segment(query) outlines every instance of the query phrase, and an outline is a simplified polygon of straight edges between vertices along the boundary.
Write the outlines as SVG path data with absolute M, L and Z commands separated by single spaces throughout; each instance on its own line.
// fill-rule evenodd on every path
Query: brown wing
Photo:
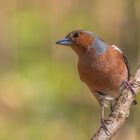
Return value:
M 130 66 L 126 57 L 122 54 L 123 60 L 126 65 L 128 72 L 128 81 L 130 78 L 131 74 L 131 70 Z
M 128 81 L 130 79 L 131 73 L 131 69 L 127 59 L 123 54 L 122 56 L 124 61 L 127 67 L 128 73 Z M 132 107 L 136 105 L 137 105 L 137 101 L 135 100 L 133 100 L 131 107 L 132 105 Z

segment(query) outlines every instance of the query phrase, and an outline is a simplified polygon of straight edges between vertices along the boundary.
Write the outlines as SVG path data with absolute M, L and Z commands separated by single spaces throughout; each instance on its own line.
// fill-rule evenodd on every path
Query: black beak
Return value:
M 69 46 L 73 44 L 73 43 L 70 39 L 66 38 L 63 39 L 58 41 L 57 40 L 56 44 Z

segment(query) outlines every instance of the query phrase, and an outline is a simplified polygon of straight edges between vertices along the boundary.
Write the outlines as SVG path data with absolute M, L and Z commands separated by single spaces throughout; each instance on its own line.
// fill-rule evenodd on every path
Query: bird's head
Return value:
M 97 52 L 98 53 L 103 52 L 105 49 L 107 45 L 101 40 L 93 33 L 89 31 L 77 30 L 75 31 L 73 31 L 71 32 L 62 39 L 56 42 L 56 44 L 62 45 L 69 46 L 78 54 L 81 52 L 86 52 L 90 50 L 90 48 L 94 48 Z

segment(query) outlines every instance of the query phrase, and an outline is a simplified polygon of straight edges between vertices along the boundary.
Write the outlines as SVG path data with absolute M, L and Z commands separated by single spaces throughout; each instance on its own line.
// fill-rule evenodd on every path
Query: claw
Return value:
M 132 87 L 133 87 L 132 84 L 131 85 L 128 81 L 124 81 L 124 85 L 127 89 L 131 91 L 134 97 L 136 96 L 135 92 Z
M 138 81 L 133 81 L 130 85 L 135 88 L 137 87 L 135 86 L 140 86 L 140 82 Z
M 110 136 L 111 134 L 111 133 L 108 129 L 105 123 L 105 120 L 101 119 L 101 126 L 105 131 L 106 135 Z

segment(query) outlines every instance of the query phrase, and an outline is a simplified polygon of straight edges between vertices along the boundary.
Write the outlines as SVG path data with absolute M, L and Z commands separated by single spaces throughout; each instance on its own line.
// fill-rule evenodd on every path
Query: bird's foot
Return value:
M 133 90 L 134 86 L 133 86 L 134 84 L 130 84 L 129 81 L 124 81 L 124 86 L 126 89 L 130 90 L 132 94 L 135 97 L 136 95 L 135 91 Z M 135 84 L 136 84 L 136 83 Z
M 102 119 L 101 120 L 101 126 L 105 131 L 106 135 L 110 136 L 111 134 L 111 133 L 108 129 L 106 125 L 106 122 L 108 124 L 109 123 L 108 120 Z
M 133 81 L 130 85 L 135 88 L 137 87 L 135 86 L 140 86 L 140 82 L 138 81 Z

